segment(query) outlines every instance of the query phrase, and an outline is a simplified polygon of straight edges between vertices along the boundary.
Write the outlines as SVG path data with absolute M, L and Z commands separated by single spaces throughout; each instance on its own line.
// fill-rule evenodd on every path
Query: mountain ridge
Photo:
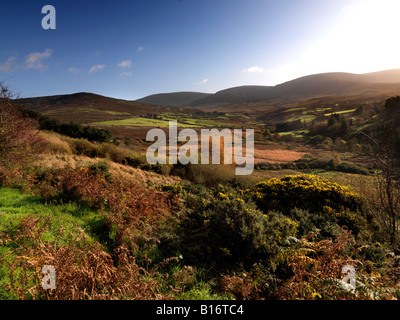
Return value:
M 78 123 L 93 122 L 105 120 L 118 120 L 137 116 L 146 115 L 150 113 L 168 112 L 173 111 L 170 107 L 156 105 L 108 97 L 97 94 L 85 92 L 78 92 L 78 93 L 27 98 L 20 98 L 15 100 L 21 108 L 36 111 L 55 119 L 66 122 L 71 120 Z M 185 112 L 190 113 L 198 110 L 190 108 L 185 108 Z M 177 108 L 173 107 L 176 112 Z
M 400 90 L 400 69 L 392 69 L 368 73 L 360 74 L 341 72 L 322 73 L 304 76 L 273 86 L 253 86 L 249 85 L 230 88 L 219 91 L 212 95 L 193 102 L 190 106 L 197 107 L 203 105 L 208 105 L 217 103 L 236 102 L 250 102 L 275 99 L 284 97 L 286 102 L 290 101 L 293 102 L 298 99 L 306 99 L 317 98 L 325 96 L 340 96 L 364 94 L 370 90 L 374 90 L 374 84 L 380 90 L 387 89 L 393 91 Z
M 380 100 L 394 96 L 400 95 L 400 69 L 392 69 L 382 71 L 360 74 L 340 72 L 322 73 L 300 77 L 274 86 L 246 85 L 224 89 L 212 94 L 192 91 L 175 92 L 151 95 L 134 101 L 112 98 L 92 93 L 86 92 L 29 98 L 16 99 L 22 108 L 34 110 L 61 121 L 94 122 L 105 120 L 118 120 L 150 114 L 169 112 L 194 113 L 200 111 L 249 112 L 261 114 L 270 110 L 290 105 L 305 103 L 314 99 L 327 100 L 333 98 L 341 98 L 346 101 L 362 102 L 368 100 Z

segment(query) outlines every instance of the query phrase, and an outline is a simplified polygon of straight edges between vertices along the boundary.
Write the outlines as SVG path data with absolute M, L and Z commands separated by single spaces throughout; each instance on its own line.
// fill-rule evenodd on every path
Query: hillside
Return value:
M 135 116 L 146 115 L 149 113 L 167 112 L 178 109 L 163 106 L 112 98 L 90 93 L 81 92 L 73 94 L 49 96 L 30 98 L 18 99 L 18 103 L 22 108 L 36 111 L 55 119 L 66 122 L 71 121 L 81 123 L 97 121 L 126 119 Z M 193 112 L 196 110 L 190 109 L 185 109 L 185 112 Z
M 291 103 L 306 99 L 335 96 L 375 95 L 383 92 L 388 97 L 400 92 L 400 69 L 395 69 L 363 74 L 341 73 L 325 73 L 305 76 L 274 86 L 243 86 L 226 89 L 193 102 L 192 105 L 197 107 L 225 103 L 258 102 L 263 101 L 278 104 Z
M 400 69 L 395 69 L 363 74 L 341 73 L 325 73 L 305 76 L 274 86 L 243 86 L 225 89 L 213 94 L 197 92 L 185 92 L 167 93 L 151 95 L 135 101 L 122 100 L 84 92 L 72 94 L 19 99 L 18 103 L 23 108 L 33 110 L 55 119 L 65 122 L 73 121 L 80 123 L 84 123 L 119 120 L 151 114 L 174 113 L 194 114 L 200 110 L 210 112 L 217 111 L 231 113 L 245 112 L 255 115 L 257 119 L 273 116 L 284 109 L 288 109 L 311 104 L 317 107 L 323 107 L 327 102 L 335 100 L 335 104 L 342 105 L 382 102 L 389 97 L 398 95 L 400 91 Z
M 188 106 L 194 102 L 201 99 L 205 98 L 212 95 L 208 93 L 194 92 L 175 92 L 173 93 L 165 93 L 150 95 L 140 99 L 136 100 L 136 102 L 148 103 L 163 106 L 167 106 L 184 107 Z

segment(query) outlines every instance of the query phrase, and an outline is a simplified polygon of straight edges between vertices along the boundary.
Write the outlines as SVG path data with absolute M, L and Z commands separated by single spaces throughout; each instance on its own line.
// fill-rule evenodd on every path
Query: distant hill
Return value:
M 171 108 L 163 106 L 111 98 L 91 93 L 82 92 L 73 94 L 49 96 L 18 99 L 17 102 L 22 108 L 36 111 L 55 119 L 62 121 L 73 121 L 79 123 L 98 121 L 123 119 L 141 115 L 146 115 L 149 113 L 170 112 L 176 112 L 177 108 Z M 189 108 L 181 111 L 188 113 L 198 111 L 194 109 Z
M 135 101 L 138 102 L 153 104 L 162 106 L 166 106 L 185 107 L 190 106 L 193 102 L 212 95 L 208 93 L 194 92 L 176 92 L 172 93 L 165 93 L 150 95 Z
M 250 102 L 274 100 L 275 103 L 284 102 L 284 103 L 293 102 L 300 99 L 307 99 L 318 98 L 326 96 L 342 96 L 368 94 L 375 94 L 381 92 L 391 92 L 400 94 L 400 69 L 395 69 L 363 74 L 341 73 L 325 73 L 305 76 L 274 86 L 243 86 L 226 89 L 195 101 L 191 105 L 196 107 L 222 103 L 229 103 Z
M 335 101 L 338 105 L 351 104 L 357 104 L 369 101 L 381 101 L 393 96 L 400 95 L 400 69 L 394 69 L 364 74 L 340 73 L 324 73 L 305 76 L 274 86 L 243 86 L 225 89 L 215 93 L 187 92 L 165 93 L 152 95 L 133 101 L 112 98 L 90 93 L 83 92 L 71 94 L 19 99 L 18 102 L 22 108 L 30 109 L 61 121 L 72 121 L 80 123 L 125 119 L 137 116 L 163 112 L 174 112 L 194 113 L 200 110 L 207 111 L 240 112 L 252 113 L 261 118 L 272 117 L 278 109 L 311 103 L 323 106 L 328 101 Z

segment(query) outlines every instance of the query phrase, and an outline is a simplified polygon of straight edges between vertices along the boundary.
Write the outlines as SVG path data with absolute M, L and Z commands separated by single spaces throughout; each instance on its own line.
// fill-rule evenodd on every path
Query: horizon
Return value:
M 158 0 L 136 1 L 121 0 L 117 4 L 105 1 L 80 3 L 71 0 L 67 4 L 57 0 L 48 2 L 23 0 L 16 3 L 10 0 L 4 0 L 0 6 L 0 28 L 3 32 L 5 45 L 0 49 L 0 81 L 4 81 L 22 98 L 58 95 L 85 92 L 127 100 L 136 100 L 154 94 L 180 92 L 196 92 L 213 93 L 229 88 L 241 86 L 273 86 L 302 77 L 315 74 L 339 72 L 361 74 L 400 68 L 397 59 L 400 53 L 400 45 L 395 41 L 396 23 L 395 15 L 400 4 L 394 0 L 363 0 L 315 1 L 234 0 L 214 2 L 210 0 Z M 41 13 L 42 7 L 48 4 L 53 5 L 56 10 L 56 30 L 44 30 L 40 24 L 45 15 Z
M 252 87 L 257 86 L 264 87 L 262 86 L 269 87 L 264 85 L 243 84 L 238 86 L 228 88 L 224 88 L 218 91 L 214 92 L 192 91 L 179 91 L 161 92 L 157 92 L 135 99 L 125 99 L 120 97 L 114 96 L 108 96 L 98 93 L 86 91 L 81 91 L 66 93 L 56 93 L 51 95 L 22 97 L 19 96 L 14 99 L 24 99 L 46 97 L 67 95 L 84 94 L 91 94 L 96 95 L 103 96 L 107 98 L 117 99 L 129 101 L 134 101 L 149 97 L 150 96 L 159 95 L 163 95 L 179 93 L 200 93 L 212 95 L 224 90 L 242 87 Z M 306 77 L 327 74 L 343 74 L 362 75 L 371 74 L 390 71 L 400 71 L 400 67 L 396 69 L 391 69 L 381 70 L 364 73 L 359 73 L 339 72 L 341 71 L 335 72 L 327 72 L 312 74 L 304 75 L 294 79 L 290 79 L 284 82 L 271 86 L 270 87 L 278 86 L 279 85 Z

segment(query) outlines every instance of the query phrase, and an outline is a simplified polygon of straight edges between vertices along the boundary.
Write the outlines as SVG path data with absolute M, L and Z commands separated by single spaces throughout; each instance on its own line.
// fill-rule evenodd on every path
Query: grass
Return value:
M 67 233 L 76 231 L 78 228 L 85 231 L 94 241 L 96 236 L 92 231 L 100 216 L 96 213 L 88 208 L 75 203 L 55 204 L 46 204 L 40 197 L 26 194 L 23 194 L 21 190 L 12 188 L 0 188 L 0 233 L 5 232 L 11 229 L 19 223 L 21 219 L 30 216 L 34 216 L 37 218 L 50 218 L 52 226 L 47 232 L 46 236 L 49 240 L 55 237 L 58 229 L 62 227 Z M 60 239 L 62 243 L 64 239 Z
M 158 115 L 159 119 L 136 117 L 120 120 L 114 120 L 97 122 L 91 123 L 94 125 L 121 126 L 144 127 L 157 127 L 164 128 L 169 126 L 169 121 L 177 121 L 179 127 L 186 128 L 202 128 L 206 127 L 213 128 L 240 128 L 245 121 L 246 123 L 246 127 L 254 127 L 259 125 L 259 123 L 249 121 L 249 117 L 244 115 L 227 114 L 216 116 L 211 118 L 209 117 L 195 116 L 188 114 L 162 113 Z
M 46 204 L 40 197 L 21 193 L 23 192 L 18 189 L 1 187 L 0 190 L 0 234 L 7 234 L 11 235 L 16 233 L 18 225 L 23 219 L 31 217 L 38 219 L 44 218 L 40 223 L 45 228 L 41 236 L 44 241 L 57 242 L 57 246 L 67 245 L 71 241 L 70 234 L 77 234 L 79 230 L 84 231 L 87 236 L 86 240 L 90 243 L 94 243 L 99 237 L 95 234 L 96 228 L 98 231 L 101 220 L 99 215 L 87 208 L 74 203 L 58 204 Z M 15 243 L 2 242 L 0 245 L 0 257 L 5 262 L 0 268 L 0 284 L 7 285 L 10 281 L 10 270 L 7 262 L 12 262 L 16 260 L 17 256 L 13 251 L 16 247 Z M 12 293 L 6 291 L 0 285 L 0 299 L 15 299 Z M 18 267 L 13 274 L 18 276 L 22 271 Z M 60 236 L 59 232 L 60 228 L 64 231 Z M 31 286 L 35 285 L 33 278 Z M 49 224 L 45 225 L 48 220 Z
M 96 125 L 119 126 L 129 126 L 142 127 L 140 126 L 149 127 L 168 127 L 169 125 L 169 121 L 167 120 L 162 120 L 146 118 L 138 117 L 133 117 L 135 118 L 131 118 L 120 120 L 115 120 L 98 122 L 92 123 L 92 125 Z M 181 127 L 199 127 L 198 125 L 192 124 L 183 124 L 185 123 L 178 122 L 178 126 Z
M 311 121 L 317 118 L 315 117 L 317 116 L 310 114 L 300 114 L 302 115 L 298 115 L 291 118 L 290 119 L 289 121 L 295 121 L 299 120 L 304 121 Z
M 310 130 L 293 130 L 295 131 L 283 132 L 279 132 L 279 135 L 283 136 L 286 135 L 290 134 L 296 137 L 300 138 L 304 138 L 307 133 L 308 135 L 309 131 Z
M 100 243 L 107 252 L 107 244 L 103 241 L 109 237 L 103 233 L 106 229 L 101 215 L 97 212 L 73 202 L 61 204 L 51 203 L 45 203 L 40 197 L 22 193 L 20 189 L 5 187 L 0 187 L 0 235 L 8 235 L 12 238 L 18 237 L 18 227 L 20 223 L 28 218 L 40 219 L 40 227 L 44 228 L 41 237 L 45 242 L 49 241 L 55 247 L 76 245 L 81 246 L 80 242 L 76 243 L 71 242 L 71 236 L 83 231 L 85 235 L 85 243 Z M 166 294 L 173 294 L 174 298 L 182 300 L 231 300 L 230 296 L 226 294 L 214 293 L 213 282 L 204 282 L 198 278 L 202 271 L 198 270 L 190 276 L 192 282 L 186 290 L 182 290 L 182 284 L 175 281 L 171 284 L 169 279 L 173 278 L 175 274 L 179 274 L 185 271 L 184 267 L 179 264 L 171 273 L 167 271 L 156 276 L 161 287 Z M 0 241 L 0 259 L 3 263 L 0 267 L 0 300 L 12 300 L 19 299 L 17 293 L 5 289 L 21 276 L 26 277 L 25 271 L 20 266 L 10 269 L 13 263 L 21 259 L 40 259 L 40 256 L 30 257 L 19 256 L 14 250 L 20 246 L 17 242 L 9 241 Z M 29 282 L 21 282 L 19 290 L 26 292 L 37 284 L 40 278 L 34 273 L 29 273 Z M 170 292 L 171 286 L 177 286 L 177 290 Z M 36 245 L 29 242 L 25 246 Z M 14 280 L 9 277 L 12 273 Z M 63 232 L 59 233 L 61 228 Z
M 317 112 L 321 112 L 333 109 L 330 107 L 319 107 L 321 108 L 316 108 L 315 111 Z
M 307 109 L 306 107 L 292 107 L 294 108 L 290 108 L 284 111 L 284 113 L 299 111 Z
M 325 116 L 329 116 L 333 114 L 342 114 L 354 112 L 357 109 L 349 109 L 351 110 L 337 111 L 331 113 L 327 113 L 323 115 Z

